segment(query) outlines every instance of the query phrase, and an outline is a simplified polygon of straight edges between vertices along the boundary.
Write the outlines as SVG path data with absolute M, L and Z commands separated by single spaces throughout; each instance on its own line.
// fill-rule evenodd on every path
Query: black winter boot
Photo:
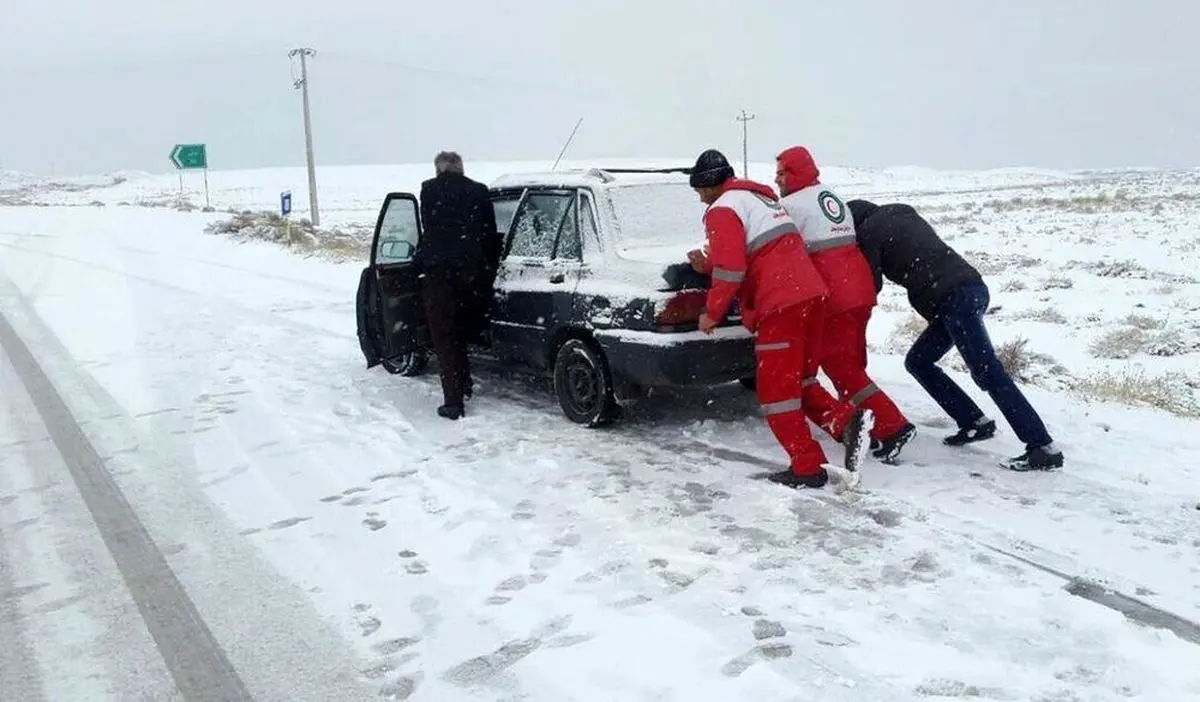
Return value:
M 800 475 L 796 473 L 789 469 L 770 474 L 766 478 L 771 482 L 788 487 L 797 489 L 802 488 L 823 488 L 828 482 L 828 472 L 822 467 L 818 473 L 811 475 Z
M 1064 459 L 1062 452 L 1055 447 L 1053 443 L 1038 447 L 1028 447 L 1025 453 L 1003 462 L 1004 467 L 1017 472 L 1040 471 L 1047 471 L 1063 467 Z
M 452 420 L 457 420 L 465 415 L 465 408 L 461 405 L 442 405 L 437 410 L 437 414 L 441 417 Z
M 943 438 L 943 444 L 955 447 L 986 440 L 992 438 L 996 432 L 996 425 L 995 421 L 983 417 L 978 420 L 972 426 L 960 429 L 956 434 Z
M 906 444 L 917 434 L 917 428 L 912 423 L 906 423 L 903 427 L 888 437 L 878 442 L 872 442 L 872 455 L 886 464 L 893 464 Z

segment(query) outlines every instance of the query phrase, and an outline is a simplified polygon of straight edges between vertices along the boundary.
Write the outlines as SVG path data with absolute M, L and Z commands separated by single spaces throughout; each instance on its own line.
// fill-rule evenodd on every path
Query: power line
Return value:
M 749 114 L 743 109 L 740 114 L 736 119 L 742 122 L 742 129 L 743 133 L 742 137 L 743 155 L 743 178 L 748 179 L 748 122 L 756 118 L 755 114 Z
M 298 56 L 300 60 L 300 77 L 293 82 L 294 88 L 302 90 L 302 99 L 308 178 L 308 185 L 310 205 L 310 219 L 314 227 L 319 226 L 319 213 L 311 123 L 309 89 L 309 84 L 307 70 L 307 58 L 315 56 L 316 51 L 310 48 L 299 48 L 289 51 L 289 58 Z

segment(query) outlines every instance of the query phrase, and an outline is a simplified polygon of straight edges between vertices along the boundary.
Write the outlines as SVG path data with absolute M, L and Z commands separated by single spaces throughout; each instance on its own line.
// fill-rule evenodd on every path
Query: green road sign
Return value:
M 207 169 L 207 159 L 206 144 L 176 144 L 171 152 L 170 159 L 177 169 L 183 170 L 188 169 Z

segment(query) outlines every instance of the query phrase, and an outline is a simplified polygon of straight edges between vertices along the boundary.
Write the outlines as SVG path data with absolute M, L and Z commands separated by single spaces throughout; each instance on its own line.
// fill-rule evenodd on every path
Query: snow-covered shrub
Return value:
M 1020 279 L 1015 278 L 1008 281 L 1001 289 L 1002 292 L 1019 292 L 1027 289 L 1026 283 Z
M 287 247 L 336 258 L 360 258 L 366 256 L 371 242 L 372 229 L 358 224 L 340 228 L 314 228 L 310 220 L 301 218 L 291 220 L 273 212 L 258 212 L 246 211 L 234 214 L 231 218 L 210 223 L 205 229 L 205 233 L 229 236 L 238 241 L 256 240 L 276 243 Z
M 1074 385 L 1074 390 L 1083 397 L 1094 400 L 1153 407 L 1184 417 L 1200 417 L 1200 380 L 1191 378 L 1182 373 L 1173 372 L 1157 376 L 1148 376 L 1140 369 L 1121 372 L 1105 371 L 1078 379 Z
M 1029 320 L 1053 324 L 1065 324 L 1068 320 L 1063 314 L 1053 307 L 1048 307 L 1030 311 L 1023 317 Z
M 1072 279 L 1064 276 L 1052 276 L 1042 281 L 1041 290 L 1066 289 L 1070 289 L 1074 287 L 1074 283 Z
M 1166 325 L 1165 321 L 1152 316 L 1132 313 L 1124 319 L 1124 324 L 1146 331 L 1158 329 L 1162 329 Z
M 1151 324 L 1157 326 L 1125 326 L 1110 330 L 1094 340 L 1090 346 L 1091 353 L 1098 358 L 1124 360 L 1141 353 L 1153 356 L 1170 357 L 1186 354 L 1196 350 L 1197 342 L 1187 340 L 1179 329 L 1164 327 L 1160 321 L 1145 317 L 1137 317 L 1134 323 L 1142 325 Z
M 893 329 L 885 343 L 884 349 L 891 353 L 906 353 L 917 337 L 928 327 L 928 322 L 915 313 L 910 313 L 907 319 L 899 324 Z
M 1141 351 L 1145 342 L 1146 334 L 1144 330 L 1131 326 L 1125 326 L 1109 330 L 1098 337 L 1090 344 L 1089 349 L 1093 356 L 1100 358 L 1120 360 L 1127 359 Z
M 1026 383 L 1044 384 L 1051 379 L 1060 379 L 1069 375 L 1068 371 L 1051 356 L 1028 348 L 1029 340 L 1021 336 L 999 345 L 996 349 L 997 357 L 1011 377 L 1018 381 Z

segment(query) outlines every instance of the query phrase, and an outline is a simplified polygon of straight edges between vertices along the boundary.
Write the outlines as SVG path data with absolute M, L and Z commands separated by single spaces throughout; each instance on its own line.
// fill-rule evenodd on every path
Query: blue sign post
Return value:
M 280 195 L 280 208 L 282 216 L 287 217 L 292 210 L 292 196 L 291 191 L 283 191 Z

